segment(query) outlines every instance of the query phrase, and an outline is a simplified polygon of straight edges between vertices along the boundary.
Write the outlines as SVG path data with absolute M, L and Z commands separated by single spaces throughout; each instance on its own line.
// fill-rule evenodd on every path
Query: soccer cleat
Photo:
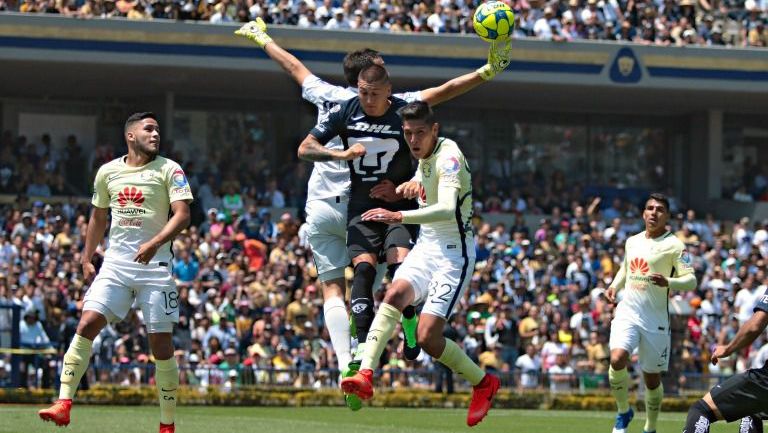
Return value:
M 491 407 L 493 399 L 499 389 L 501 384 L 499 378 L 491 374 L 486 374 L 478 385 L 474 386 L 471 400 L 467 416 L 467 425 L 471 427 L 476 425 L 484 419 Z
M 346 404 L 349 409 L 353 411 L 359 411 L 362 407 L 362 402 L 359 397 L 353 394 L 344 394 Z M 342 372 L 342 377 L 345 378 L 354 376 L 358 371 L 360 366 L 359 362 L 354 361 L 349 364 L 349 367 Z
M 342 380 L 341 385 L 343 392 L 347 394 L 353 394 L 363 400 L 367 400 L 371 399 L 374 393 L 372 378 L 374 372 L 370 369 L 362 369 L 351 377 L 347 377 Z
M 614 427 L 612 433 L 627 433 L 629 423 L 631 422 L 634 416 L 634 411 L 630 408 L 628 411 L 622 414 L 617 414 L 616 417 Z
M 41 419 L 47 422 L 52 421 L 58 426 L 67 426 L 70 422 L 70 414 L 72 403 L 72 399 L 58 399 L 51 407 L 39 411 L 38 414 Z
M 268 42 L 272 42 L 272 38 L 266 33 L 266 25 L 260 17 L 255 20 L 247 23 L 234 32 L 236 35 L 246 37 L 254 42 L 262 48 L 264 48 Z
M 420 354 L 421 350 L 419 346 L 415 344 L 412 348 L 407 339 L 404 343 L 404 347 L 403 351 L 405 359 L 409 361 L 415 361 Z
M 160 423 L 159 432 L 160 433 L 175 433 L 175 425 L 174 423 L 170 424 L 166 424 Z

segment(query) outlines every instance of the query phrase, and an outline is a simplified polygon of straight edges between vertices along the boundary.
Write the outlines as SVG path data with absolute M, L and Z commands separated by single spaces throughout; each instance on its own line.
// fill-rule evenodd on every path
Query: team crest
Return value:
M 431 163 L 427 162 L 423 162 L 422 165 L 422 171 L 425 177 L 430 177 L 432 173 L 432 168 Z

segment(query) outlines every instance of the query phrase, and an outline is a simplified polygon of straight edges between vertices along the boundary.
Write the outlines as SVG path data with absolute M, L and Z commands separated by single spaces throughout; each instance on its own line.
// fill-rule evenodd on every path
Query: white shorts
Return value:
M 456 304 L 463 295 L 471 278 L 475 260 L 473 247 L 469 256 L 462 255 L 461 250 L 449 250 L 432 247 L 428 250 L 420 246 L 417 242 L 415 247 L 406 257 L 402 264 L 395 273 L 394 280 L 402 279 L 408 281 L 415 290 L 415 298 L 412 304 L 417 305 L 424 301 L 424 305 L 421 312 L 448 319 Z
M 307 239 L 310 245 L 318 275 L 318 279 L 322 282 L 344 277 L 344 270 L 350 262 L 346 244 L 347 232 L 347 199 L 343 198 L 337 202 L 335 197 L 326 199 L 313 200 L 306 203 L 305 211 L 307 216 Z
M 610 350 L 619 349 L 624 349 L 631 355 L 637 348 L 641 371 L 648 373 L 657 373 L 667 371 L 669 362 L 669 357 L 671 341 L 669 333 L 665 332 L 650 332 L 637 325 L 626 320 L 616 319 L 612 319 L 611 326 L 609 346 Z
M 95 311 L 105 315 L 108 321 L 113 322 L 123 320 L 134 303 L 141 308 L 145 323 L 150 331 L 154 329 L 158 332 L 170 332 L 173 323 L 179 322 L 179 307 L 178 292 L 169 265 L 162 266 L 153 260 L 148 266 L 124 260 L 108 259 L 102 265 L 98 274 L 85 294 L 83 309 Z

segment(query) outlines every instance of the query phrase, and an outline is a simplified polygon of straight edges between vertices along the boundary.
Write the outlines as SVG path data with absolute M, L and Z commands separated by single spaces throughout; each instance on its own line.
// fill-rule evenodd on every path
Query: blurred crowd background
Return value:
M 506 386 L 548 389 L 556 391 L 605 387 L 609 355 L 607 344 L 613 307 L 603 294 L 623 259 L 625 238 L 644 229 L 640 217 L 643 198 L 603 198 L 586 194 L 583 187 L 555 175 L 547 179 L 532 173 L 512 189 L 490 169 L 475 187 L 477 261 L 467 293 L 458 305 L 444 335 L 457 341 L 484 369 L 501 373 Z M 336 386 L 338 366 L 323 322 L 322 295 L 305 235 L 302 214 L 306 177 L 276 175 L 242 182 L 225 168 L 235 162 L 221 159 L 216 169 L 184 165 L 196 199 L 192 226 L 174 241 L 174 275 L 178 283 L 181 317 L 174 336 L 183 384 L 233 387 L 261 383 L 314 387 Z M 0 186 L 13 198 L 0 207 L 0 305 L 21 305 L 21 344 L 27 348 L 52 348 L 59 356 L 26 356 L 23 379 L 28 386 L 55 387 L 58 363 L 75 331 L 87 285 L 78 265 L 86 231 L 89 200 L 85 194 L 96 168 L 120 154 L 102 145 L 90 160 L 83 155 L 73 135 L 63 146 L 53 145 L 45 136 L 33 143 L 4 133 L 0 147 Z M 728 375 L 768 360 L 767 337 L 715 367 L 707 362 L 715 344 L 729 340 L 752 313 L 752 306 L 767 289 L 768 232 L 764 221 L 720 221 L 709 215 L 698 215 L 672 196 L 670 229 L 688 246 L 698 282 L 697 291 L 674 294 L 673 306 L 685 314 L 677 327 L 677 353 L 671 357 L 672 368 L 680 372 L 679 389 L 709 387 L 708 376 Z M 106 328 L 95 341 L 89 381 L 137 385 L 151 380 L 151 359 L 140 312 L 132 312 L 126 320 Z M 401 338 L 394 338 L 382 358 L 383 380 L 390 385 L 453 390 L 452 375 L 424 354 L 415 362 L 404 361 Z M 10 310 L 0 308 L 0 346 L 9 347 Z M 511 224 L 493 224 L 480 218 L 481 212 L 512 213 Z M 9 356 L 0 354 L 0 386 L 9 383 Z M 298 162 L 289 173 L 309 173 L 309 166 Z M 764 192 L 753 177 L 749 182 L 755 198 Z M 280 210 L 294 206 L 300 214 Z
M 341 29 L 376 32 L 473 33 L 472 18 L 478 1 L 450 0 L 237 0 L 0 0 L 0 11 L 58 14 L 78 18 L 122 18 L 134 20 L 164 19 L 205 21 L 217 24 L 244 22 L 260 17 L 268 23 L 308 28 Z M 768 0 L 504 0 L 516 13 L 515 38 L 536 38 L 555 41 L 594 40 L 630 41 L 651 45 L 708 45 L 765 47 L 768 43 L 768 29 L 765 25 Z

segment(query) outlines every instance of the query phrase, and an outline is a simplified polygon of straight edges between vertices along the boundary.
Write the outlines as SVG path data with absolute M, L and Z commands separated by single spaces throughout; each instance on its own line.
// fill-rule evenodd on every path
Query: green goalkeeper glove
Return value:
M 272 42 L 272 38 L 266 33 L 266 25 L 260 17 L 255 20 L 247 23 L 233 33 L 239 36 L 242 36 L 251 40 L 263 48 L 270 42 Z
M 495 40 L 489 44 L 488 60 L 487 64 L 476 70 L 484 80 L 490 80 L 495 77 L 498 73 L 504 70 L 509 64 L 511 60 L 511 38 L 507 37 L 506 38 Z

